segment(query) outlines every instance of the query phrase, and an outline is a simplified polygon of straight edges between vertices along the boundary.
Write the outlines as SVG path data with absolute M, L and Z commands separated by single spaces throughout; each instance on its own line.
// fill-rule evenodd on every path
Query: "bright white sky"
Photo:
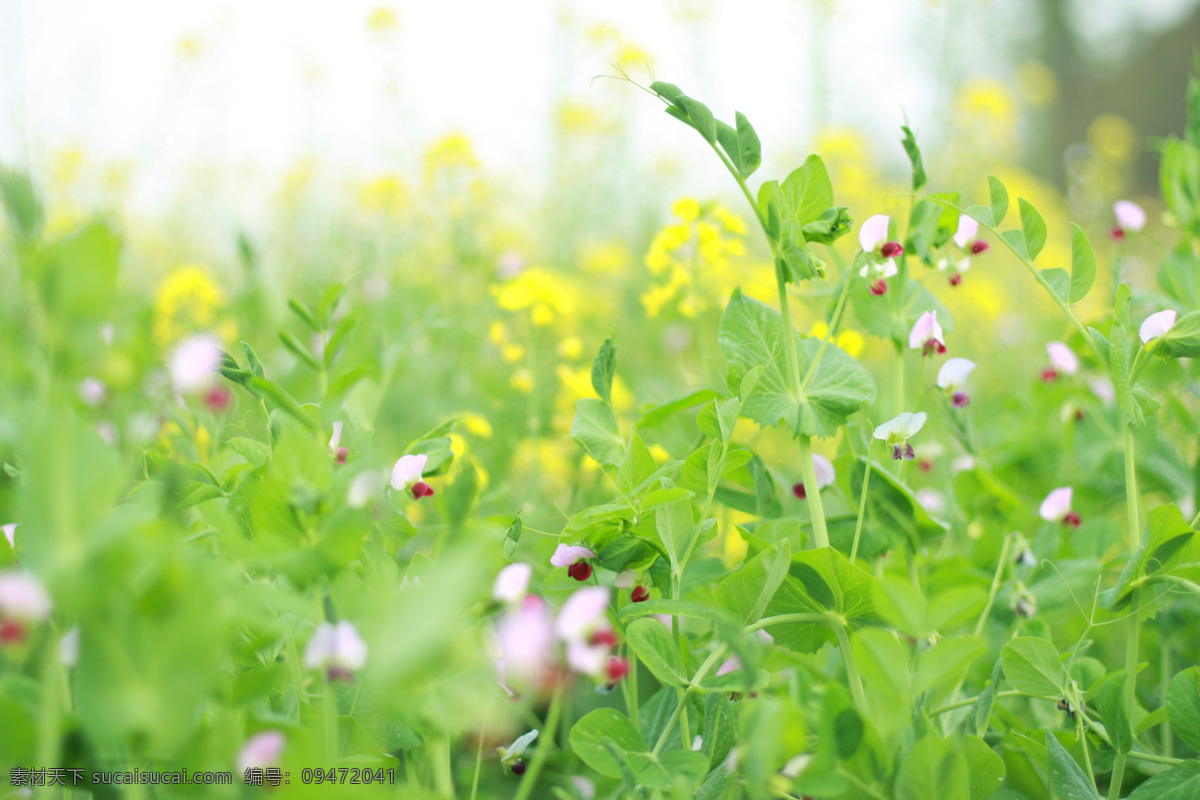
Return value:
M 365 21 L 381 1 L 219 0 L 172 2 L 154 0 L 0 0 L 0 161 L 23 162 L 64 143 L 82 144 L 85 152 L 138 161 L 141 181 L 164 183 L 187 163 L 249 164 L 274 173 L 307 152 L 349 167 L 408 166 L 431 138 L 454 129 L 468 132 L 485 162 L 511 172 L 539 169 L 553 96 L 564 93 L 588 100 L 590 76 L 608 71 L 605 52 L 579 44 L 579 29 L 606 22 L 653 55 L 655 72 L 710 103 L 719 116 L 731 117 L 734 103 L 754 121 L 767 146 L 796 148 L 811 132 L 814 85 L 833 85 L 826 95 L 830 122 L 858 124 L 892 139 L 903 110 L 918 129 L 936 127 L 944 41 L 970 63 L 969 74 L 1006 76 L 1005 51 L 1029 36 L 1025 1 L 900 0 L 698 0 L 714 10 L 704 26 L 688 26 L 675 13 L 685 0 L 475 0 L 383 0 L 398 16 L 401 30 L 388 46 L 371 39 Z M 1123 29 L 1169 24 L 1194 4 L 1194 0 L 1079 0 L 1086 22 L 1100 40 L 1119 45 Z M 630 89 L 629 104 L 644 108 L 638 145 L 654 149 L 678 146 L 678 130 L 653 120 L 656 104 Z M 202 56 L 190 63 L 177 56 L 178 43 L 191 36 L 203 44 Z M 823 9 L 832 9 L 825 34 L 813 35 Z M 389 75 L 398 91 L 391 106 L 382 101 Z M 812 72 L 815 59 L 826 65 L 829 83 Z M 573 32 L 555 23 L 566 14 L 574 20 Z M 822 59 L 812 58 L 813 45 L 824 47 Z M 888 147 L 889 157 L 901 158 L 899 147 Z

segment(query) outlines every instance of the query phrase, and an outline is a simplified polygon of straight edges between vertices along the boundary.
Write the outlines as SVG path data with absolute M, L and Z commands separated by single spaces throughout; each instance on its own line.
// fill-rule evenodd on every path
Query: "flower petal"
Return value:
M 1043 501 L 1039 509 L 1039 514 L 1042 519 L 1053 522 L 1061 521 L 1071 510 L 1073 492 L 1072 487 L 1060 487 L 1051 491 Z
M 932 339 L 941 342 L 945 339 L 941 326 L 937 323 L 936 310 L 924 312 L 917 320 L 910 332 L 909 343 L 911 349 L 923 349 L 926 342 Z
M 873 438 L 886 441 L 891 445 L 905 440 L 916 434 L 923 426 L 926 420 L 926 412 L 904 412 L 891 420 L 880 425 L 874 430 Z
M 575 563 L 580 560 L 595 558 L 596 554 L 589 548 L 579 545 L 569 545 L 560 543 L 550 558 L 551 565 L 557 567 L 565 567 Z
M 1080 363 L 1078 358 L 1071 348 L 1064 343 L 1055 341 L 1047 344 L 1046 349 L 1052 365 L 1057 369 L 1066 374 L 1073 375 L 1078 372 Z
M 1176 320 L 1176 312 L 1169 309 L 1152 314 L 1145 319 L 1139 330 L 1139 334 L 1143 343 L 1147 343 L 1166 334 L 1173 326 Z
M 975 368 L 975 363 L 965 358 L 951 358 L 944 363 L 938 372 L 937 385 L 944 390 L 952 391 L 957 389 L 965 383 L 968 377 Z
M 588 635 L 598 629 L 605 620 L 609 602 L 609 590 L 605 587 L 587 587 L 574 592 L 563 605 L 558 614 L 555 624 L 556 633 L 563 641 L 572 641 L 586 639 Z
M 886 241 L 890 221 L 888 215 L 874 215 L 863 222 L 860 228 L 859 240 L 862 250 L 870 252 L 875 250 Z
M 836 478 L 836 472 L 831 462 L 826 457 L 813 453 L 813 465 L 818 489 L 824 488 L 832 484 Z
M 423 454 L 409 454 L 401 457 L 394 466 L 391 477 L 391 486 L 398 491 L 406 490 L 416 483 L 422 480 L 422 473 L 427 461 L 427 456 Z
M 961 249 L 965 250 L 976 236 L 978 231 L 979 225 L 978 221 L 968 215 L 964 214 L 959 216 L 957 230 L 953 238 L 956 245 Z
M 531 564 L 517 562 L 506 566 L 498 574 L 494 582 L 493 591 L 493 597 L 498 601 L 513 604 L 520 603 L 526 594 L 532 571 Z
M 216 339 L 208 336 L 198 336 L 186 340 L 179 344 L 171 354 L 169 364 L 169 372 L 176 391 L 185 394 L 209 388 L 215 379 L 223 357 L 220 346 Z
M 1133 233 L 1138 233 L 1144 228 L 1147 219 L 1145 211 L 1136 203 L 1128 200 L 1118 200 L 1113 207 L 1113 211 L 1119 225 L 1123 230 Z

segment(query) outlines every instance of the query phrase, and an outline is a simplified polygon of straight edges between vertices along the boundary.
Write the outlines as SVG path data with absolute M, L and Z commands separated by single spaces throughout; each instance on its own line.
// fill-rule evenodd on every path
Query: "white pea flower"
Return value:
M 1078 372 L 1080 365 L 1078 357 L 1069 346 L 1062 342 L 1055 341 L 1047 344 L 1046 349 L 1052 365 L 1054 369 L 1068 375 L 1073 375 Z
M 520 603 L 526 595 L 532 572 L 532 568 L 530 564 L 518 562 L 507 565 L 498 573 L 493 586 L 493 596 L 495 600 L 510 604 Z
M 248 769 L 264 769 L 277 766 L 284 746 L 286 742 L 284 735 L 277 731 L 265 731 L 254 735 L 246 741 L 239 753 L 237 763 L 239 773 L 244 775 Z
M 304 658 L 305 665 L 310 669 L 326 670 L 330 678 L 349 678 L 350 674 L 363 668 L 367 660 L 368 648 L 355 627 L 350 621 L 342 620 L 335 626 L 325 622 L 319 625 L 307 645 Z
M 1169 309 L 1152 314 L 1145 319 L 1139 329 L 1139 334 L 1143 343 L 1148 343 L 1154 339 L 1164 336 L 1173 326 L 1176 320 L 1176 314 L 1174 310 Z
M 422 479 L 422 473 L 427 463 L 428 456 L 423 454 L 410 454 L 400 457 L 393 468 L 391 478 L 391 486 L 398 491 L 411 491 L 413 498 L 418 499 L 434 495 L 434 490 Z
M 969 396 L 961 389 L 975 368 L 974 362 L 964 358 L 951 358 L 940 368 L 937 379 L 937 386 L 950 395 L 952 404 L 956 407 L 964 407 L 970 402 Z
M 920 431 L 926 420 L 926 414 L 922 412 L 905 412 L 875 428 L 873 438 L 884 441 L 893 451 L 893 460 L 911 460 L 916 456 L 908 439 Z
M 1112 208 L 1117 221 L 1118 229 L 1123 233 L 1139 233 L 1145 226 L 1147 219 L 1146 212 L 1137 203 L 1127 200 L 1118 200 Z
M 1078 527 L 1081 523 L 1081 517 L 1072 509 L 1073 491 L 1072 487 L 1061 487 L 1052 490 L 1042 502 L 1039 509 L 1039 514 L 1045 521 L 1058 522 L 1073 527 Z
M 946 350 L 943 331 L 937 320 L 937 310 L 925 311 L 917 320 L 910 332 L 909 345 L 911 349 L 921 350 L 924 357 L 933 354 L 944 354 Z
M 223 358 L 220 346 L 216 339 L 209 336 L 196 336 L 180 343 L 171 354 L 169 365 L 170 376 L 177 392 L 184 394 L 210 389 L 215 381 Z

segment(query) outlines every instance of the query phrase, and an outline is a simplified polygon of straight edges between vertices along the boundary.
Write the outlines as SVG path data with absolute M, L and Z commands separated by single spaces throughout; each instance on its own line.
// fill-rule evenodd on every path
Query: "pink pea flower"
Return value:
M 277 766 L 286 741 L 284 735 L 278 731 L 265 731 L 254 735 L 246 741 L 239 753 L 237 763 L 239 773 L 244 775 L 248 769 L 265 769 Z
M 1144 228 L 1147 218 L 1145 211 L 1137 203 L 1127 200 L 1119 200 L 1112 206 L 1117 225 L 1111 231 L 1112 238 L 1116 240 L 1123 239 L 1127 233 L 1137 234 Z
M 498 573 L 493 586 L 493 597 L 497 601 L 513 605 L 520 603 L 525 597 L 532 572 L 532 565 L 517 562 L 506 566 Z
M 969 376 L 975 368 L 974 362 L 964 358 L 951 358 L 940 368 L 937 379 L 937 385 L 950 396 L 953 405 L 960 408 L 966 406 L 970 400 L 968 395 L 961 389 Z
M 305 665 L 310 669 L 325 670 L 330 679 L 351 679 L 352 673 L 361 669 L 365 666 L 368 653 L 368 648 L 355 627 L 350 621 L 342 620 L 335 626 L 328 623 L 319 625 L 307 645 L 304 658 Z
M 1139 335 L 1142 341 L 1147 344 L 1154 339 L 1164 336 L 1173 326 L 1176 320 L 1176 311 L 1168 309 L 1149 315 L 1143 322 L 1139 330 Z
M 0 645 L 16 644 L 25 640 L 30 626 L 41 622 L 49 617 L 52 607 L 52 600 L 39 580 L 30 573 L 22 571 L 7 571 L 0 574 Z
M 551 557 L 550 562 L 554 567 L 568 567 L 568 574 L 576 580 L 581 582 L 587 580 L 592 574 L 592 566 L 588 560 L 596 557 L 595 553 L 585 546 L 577 545 L 568 545 L 560 543 Z
M 220 346 L 216 339 L 209 336 L 198 336 L 186 340 L 179 344 L 171 354 L 169 362 L 169 372 L 176 391 L 182 394 L 186 394 L 209 389 L 215 381 L 223 358 Z
M 1039 509 L 1039 515 L 1046 521 L 1061 523 L 1071 527 L 1078 527 L 1081 523 L 1081 518 L 1072 508 L 1073 491 L 1072 487 L 1060 487 L 1051 491 L 1043 501 Z
M 978 221 L 964 213 L 959 218 L 956 232 L 953 237 L 954 242 L 961 250 L 967 250 L 972 241 L 976 237 L 979 227 Z
M 398 491 L 411 491 L 413 498 L 417 500 L 434 494 L 434 490 L 422 479 L 422 472 L 427 462 L 428 457 L 423 454 L 411 454 L 402 456 L 393 467 L 391 478 L 391 486 Z
M 921 349 L 923 357 L 933 354 L 943 354 L 947 351 L 944 342 L 944 334 L 940 325 L 937 321 L 936 310 L 924 312 L 919 318 L 910 332 L 909 343 L 911 349 Z
M 554 633 L 554 619 L 548 607 L 540 597 L 530 595 L 525 597 L 518 608 L 508 611 L 501 617 L 496 626 L 496 641 L 501 654 L 503 669 L 501 675 L 502 682 L 509 680 L 518 684 L 528 684 L 536 681 L 545 675 L 553 663 Z
M 1058 373 L 1073 375 L 1078 372 L 1080 365 L 1078 357 L 1069 346 L 1062 342 L 1055 341 L 1047 344 L 1046 349 L 1053 369 Z

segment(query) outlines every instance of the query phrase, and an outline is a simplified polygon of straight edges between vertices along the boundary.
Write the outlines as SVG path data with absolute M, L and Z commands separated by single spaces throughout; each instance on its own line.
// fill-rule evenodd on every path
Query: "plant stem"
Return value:
M 865 696 L 860 676 L 855 665 L 851 646 L 845 624 L 839 619 L 833 626 L 841 650 L 851 692 L 854 702 L 859 712 L 865 714 L 866 710 Z
M 865 514 L 869 482 L 872 467 L 871 456 L 871 447 L 872 441 L 868 441 L 864 477 L 856 525 L 850 557 L 851 564 L 855 563 L 861 535 Z
M 627 710 L 634 727 L 640 729 L 638 683 L 638 666 L 637 655 L 631 647 L 627 647 L 627 656 L 629 664 L 629 673 L 626 682 L 628 686 Z
M 287 648 L 287 659 L 291 677 L 298 699 L 305 705 L 311 705 L 305 684 L 294 633 L 288 637 Z
M 546 720 L 541 740 L 525 774 L 522 778 L 513 800 L 527 800 L 535 785 L 551 749 L 562 708 L 565 686 L 559 685 L 555 690 Z
M 704 662 L 700 666 L 682 695 L 671 717 L 663 728 L 662 732 L 652 751 L 653 755 L 657 756 L 663 748 L 678 718 L 683 712 L 684 707 L 697 686 L 726 651 L 728 645 L 722 644 L 713 650 Z M 524 800 L 519 796 L 516 800 Z M 684 741 L 685 747 L 689 744 Z
M 1088 742 L 1084 731 L 1082 715 L 1077 714 L 1075 722 L 1076 724 L 1077 738 L 1080 743 L 1083 754 L 1085 771 L 1093 787 L 1095 786 L 1095 779 L 1092 767 Z
M 1139 588 L 1134 588 L 1131 597 L 1131 613 L 1129 618 L 1126 645 L 1125 681 L 1123 702 L 1127 719 L 1132 720 L 1135 701 L 1140 629 L 1140 603 Z M 1140 537 L 1135 449 L 1132 424 L 1127 418 L 1124 425 L 1124 442 L 1126 499 L 1129 527 L 1130 550 L 1132 555 L 1140 546 Z M 1115 800 L 1120 796 L 1126 763 L 1126 755 L 1118 752 L 1115 758 L 1108 799 Z
M 824 548 L 829 546 L 829 542 L 825 516 L 819 489 L 816 478 L 810 437 L 801 434 L 798 438 L 801 464 L 801 473 L 805 488 L 806 497 L 810 513 L 816 547 Z
M 470 798 L 475 800 L 477 796 L 477 791 L 481 770 L 483 748 L 484 734 L 485 729 L 481 727 L 479 734 L 475 767 Z
M 896 356 L 893 362 L 894 417 L 904 412 L 905 376 L 904 352 L 902 347 L 898 345 L 896 348 Z
M 337 711 L 333 680 L 327 676 L 324 684 L 322 711 L 324 734 L 325 753 L 329 764 L 336 763 L 338 757 L 337 734 Z
M 977 696 L 954 701 L 928 712 L 932 716 L 940 715 L 956 709 L 972 705 L 978 701 L 979 697 Z M 994 698 L 1021 696 L 1029 696 L 1022 692 L 1017 690 L 1007 690 L 995 694 Z M 1048 697 L 1042 699 L 1056 699 Z
M 1000 586 L 1004 572 L 1008 565 L 1009 553 L 1012 541 L 1012 533 L 1004 538 L 998 564 L 990 587 L 987 601 L 974 630 L 973 636 L 979 637 L 982 633 Z

